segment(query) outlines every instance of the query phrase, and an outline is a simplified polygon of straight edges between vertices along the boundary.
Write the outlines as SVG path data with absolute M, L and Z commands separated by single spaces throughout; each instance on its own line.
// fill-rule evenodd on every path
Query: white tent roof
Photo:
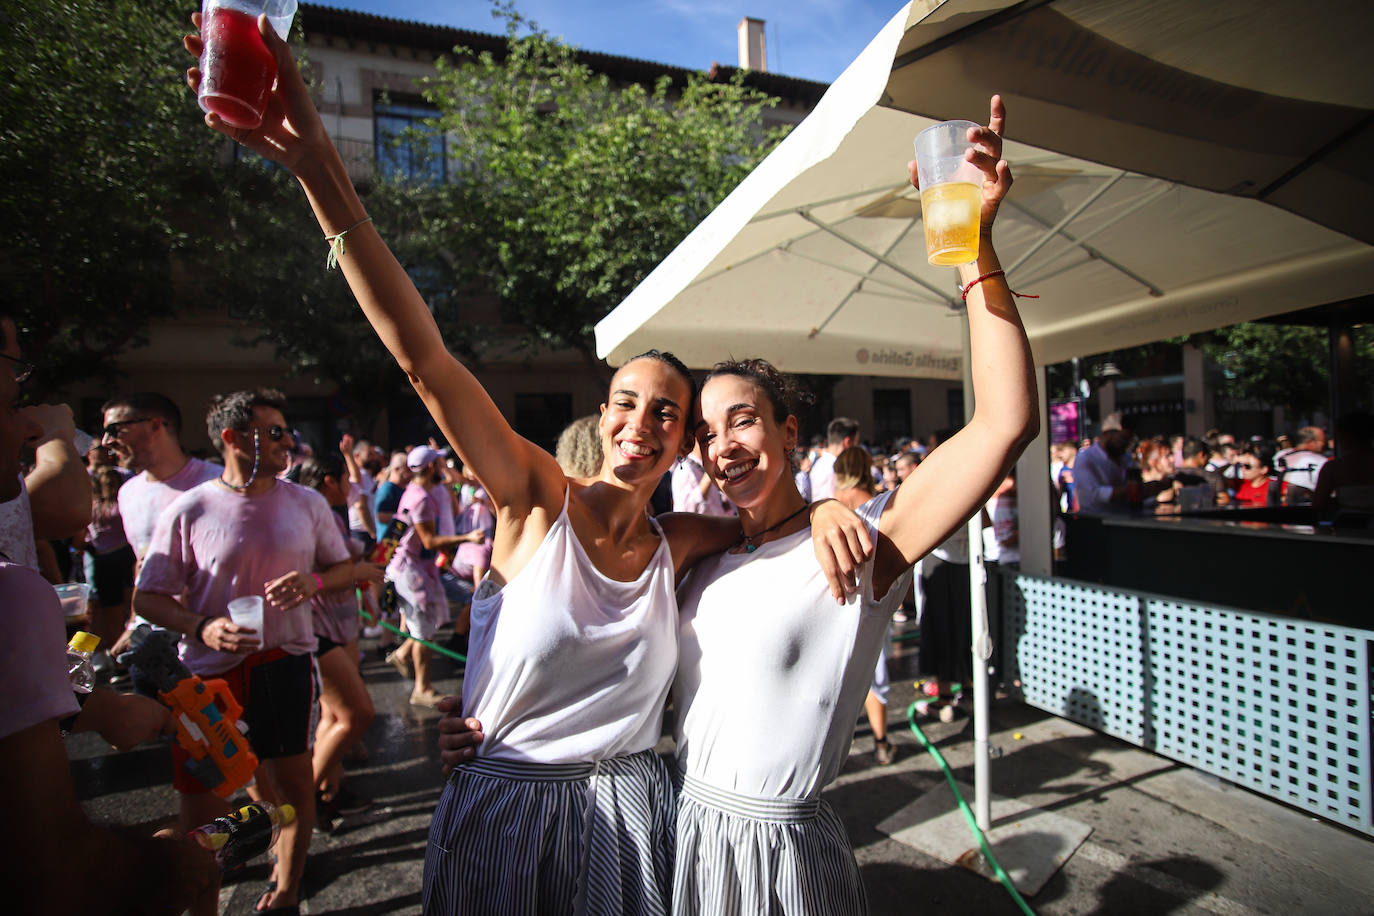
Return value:
M 900 11 L 834 85 L 807 119 L 596 328 L 598 353 L 616 364 L 649 347 L 671 349 L 691 365 L 704 366 L 726 357 L 762 355 L 789 371 L 959 378 L 961 344 L 954 270 L 926 265 L 918 198 L 904 176 L 913 136 L 932 121 L 886 107 L 895 56 L 920 21 L 919 2 Z M 1219 194 L 1008 141 L 1016 184 L 999 217 L 994 238 L 1013 288 L 1040 296 L 1021 305 L 1037 362 L 1042 364 L 1374 293 L 1374 248 L 1256 199 Z M 1017 95 L 1006 90 L 1009 137 L 1021 135 Z M 986 100 L 958 115 L 986 120 Z

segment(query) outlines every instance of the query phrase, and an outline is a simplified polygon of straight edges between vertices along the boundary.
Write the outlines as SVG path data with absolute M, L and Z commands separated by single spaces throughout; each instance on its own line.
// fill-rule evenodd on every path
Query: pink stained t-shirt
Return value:
M 0 705 L 0 738 L 5 738 L 46 720 L 65 717 L 79 710 L 67 674 L 65 659 L 66 638 L 61 608 L 55 591 L 36 571 L 15 563 L 0 561 L 0 665 L 0 695 L 5 699 Z
M 154 481 L 149 479 L 146 470 L 126 481 L 118 492 L 118 504 L 127 541 L 134 549 L 140 561 L 146 553 L 161 513 L 179 496 L 202 483 L 217 478 L 223 471 L 222 466 L 191 457 L 185 465 L 175 474 L 166 480 Z
M 432 487 L 429 491 L 434 500 L 438 514 L 435 520 L 435 533 L 441 536 L 452 536 L 457 533 L 453 494 L 443 482 Z
M 270 490 L 253 496 L 236 493 L 213 481 L 200 485 L 177 498 L 162 515 L 138 575 L 137 589 L 179 598 L 187 609 L 202 616 L 225 616 L 230 599 L 252 595 L 264 595 L 267 583 L 293 571 L 310 572 L 349 560 L 350 554 L 325 499 L 313 490 L 279 479 Z M 284 610 L 265 607 L 262 649 L 279 648 L 296 655 L 315 651 L 316 645 L 309 602 Z M 221 674 L 242 662 L 241 656 L 215 651 L 188 637 L 181 638 L 180 657 L 193 672 L 203 676 Z
M 312 623 L 315 634 L 339 645 L 346 644 L 358 635 L 360 621 L 355 586 L 351 583 L 348 589 L 316 594 L 311 600 Z M 340 513 L 331 510 L 331 516 L 350 553 L 350 558 L 356 561 L 361 554 L 361 547 L 351 540 L 346 523 Z
M 394 516 L 410 525 L 397 547 L 387 568 L 387 577 L 396 580 L 408 571 L 416 571 L 433 580 L 438 586 L 438 576 L 433 554 L 424 552 L 423 544 L 415 527 L 416 523 L 427 522 L 435 525 L 437 535 L 440 516 L 439 503 L 433 490 L 428 490 L 420 484 L 413 482 L 406 486 Z

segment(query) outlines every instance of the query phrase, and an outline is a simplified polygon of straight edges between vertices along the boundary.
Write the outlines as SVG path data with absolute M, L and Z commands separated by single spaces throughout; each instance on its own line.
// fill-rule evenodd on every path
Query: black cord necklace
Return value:
M 778 522 L 754 534 L 742 533 L 741 543 L 745 544 L 745 553 L 752 553 L 759 547 L 753 541 L 779 528 L 796 517 L 809 508 L 809 504 L 804 503 L 802 506 Z
M 260 453 L 259 434 L 257 429 L 254 429 L 254 447 L 255 451 L 253 467 L 249 478 L 247 482 L 241 486 L 233 484 L 227 481 L 223 475 L 220 476 L 219 481 L 222 485 L 234 491 L 241 492 L 245 490 L 252 485 L 256 478 L 259 469 L 260 459 Z

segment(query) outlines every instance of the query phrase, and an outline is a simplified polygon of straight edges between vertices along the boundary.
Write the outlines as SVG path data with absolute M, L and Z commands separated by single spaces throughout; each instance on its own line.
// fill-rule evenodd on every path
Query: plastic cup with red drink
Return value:
M 296 0 L 203 0 L 201 34 L 203 49 L 199 64 L 202 76 L 197 100 L 203 111 L 216 113 L 226 124 L 237 128 L 252 129 L 259 126 L 277 73 L 275 58 L 263 42 L 257 25 L 258 15 L 265 14 L 276 33 L 285 41 L 297 6 Z

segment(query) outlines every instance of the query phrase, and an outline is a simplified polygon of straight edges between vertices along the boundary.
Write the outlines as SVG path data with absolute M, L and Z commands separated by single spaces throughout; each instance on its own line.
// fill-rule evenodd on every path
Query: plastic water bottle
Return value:
M 99 645 L 100 641 L 99 637 L 84 631 L 79 631 L 71 638 L 67 651 L 67 664 L 70 684 L 74 691 L 89 694 L 95 686 L 96 678 L 92 655 Z
M 250 803 L 188 833 L 188 837 L 213 853 L 224 872 L 231 872 L 257 856 L 269 850 L 277 841 L 281 828 L 291 823 L 295 818 L 294 808 L 288 804 L 277 806 L 265 801 Z

